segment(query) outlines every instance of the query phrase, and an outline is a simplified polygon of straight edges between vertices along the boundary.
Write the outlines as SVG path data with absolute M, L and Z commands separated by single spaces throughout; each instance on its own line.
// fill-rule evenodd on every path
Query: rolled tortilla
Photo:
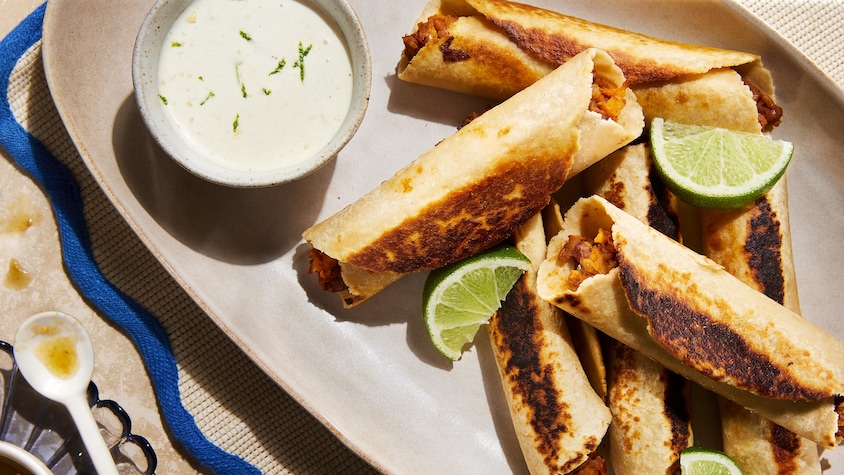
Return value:
M 792 255 L 786 180 L 784 176 L 768 193 L 751 204 L 739 210 L 701 210 L 704 253 L 748 285 L 798 314 L 800 313 L 797 285 Z M 817 444 L 754 414 L 734 403 L 721 399 L 723 445 L 725 452 L 738 462 L 746 475 L 777 473 L 802 474 L 818 474 L 822 472 Z
M 595 328 L 574 317 L 562 312 L 565 323 L 581 365 L 589 381 L 596 393 L 605 402 L 607 398 L 607 376 L 600 336 Z M 553 197 L 551 203 L 541 212 L 545 236 L 555 236 L 562 227 L 562 215 L 559 203 Z M 566 188 L 571 188 L 574 183 L 568 182 Z
M 838 415 L 828 404 L 844 391 L 844 345 L 832 335 L 741 282 L 717 264 L 647 226 L 602 198 L 592 197 L 577 202 L 566 214 L 563 230 L 550 241 L 546 260 L 540 266 L 537 288 L 540 296 L 677 373 L 824 447 L 834 447 L 838 437 Z M 599 229 L 608 230 L 614 243 L 616 264 L 605 273 L 588 276 L 573 289 L 569 279 L 574 269 L 574 259 L 561 258 L 561 252 L 570 236 L 597 236 Z
M 570 472 L 586 463 L 604 464 L 594 453 L 603 439 L 611 420 L 610 411 L 593 389 L 576 354 L 561 311 L 536 295 L 536 272 L 545 255 L 546 243 L 541 215 L 537 214 L 515 232 L 516 247 L 531 260 L 532 266 L 517 283 L 487 327 L 493 352 L 520 447 L 531 474 L 561 474 Z
M 722 427 L 723 449 L 742 469 L 743 475 L 761 475 L 778 474 L 801 475 L 818 475 L 823 472 L 817 444 L 730 401 L 722 399 L 720 406 Z
M 608 386 L 608 403 L 614 418 L 609 430 L 611 465 L 616 473 L 657 473 L 671 475 L 679 472 L 679 459 L 681 451 L 693 445 L 693 437 L 688 385 L 686 379 L 666 369 L 640 353 L 615 340 L 609 340 L 607 344 Z M 648 147 L 644 143 L 626 146 L 583 172 L 587 192 L 603 197 L 638 220 L 677 241 L 681 242 L 680 225 L 676 198 L 663 186 L 653 165 Z
M 620 67 L 643 107 L 648 121 L 656 116 L 677 122 L 706 123 L 719 120 L 717 112 L 726 106 L 733 110 L 729 115 L 736 128 L 753 130 L 752 123 L 761 123 L 764 129 L 777 125 L 782 112 L 770 99 L 772 81 L 759 56 L 748 53 L 669 41 L 584 20 L 553 11 L 504 0 L 432 0 L 424 9 L 412 31 L 403 38 L 406 46 L 398 67 L 398 77 L 406 81 L 501 100 L 506 99 L 583 50 L 592 47 L 606 51 Z
M 631 85 L 668 80 L 685 75 L 701 74 L 714 69 L 748 64 L 758 60 L 758 56 L 747 53 L 673 42 L 588 21 L 553 11 L 506 0 L 432 0 L 423 11 L 409 37 L 421 31 L 430 35 L 417 51 L 406 51 L 398 67 L 399 77 L 404 80 L 449 89 L 469 87 L 465 73 L 469 72 L 476 77 L 475 84 L 497 74 L 502 75 L 515 79 L 509 83 L 499 80 L 499 98 L 508 97 L 526 86 L 517 80 L 548 72 L 591 46 L 609 52 L 624 72 Z M 443 17 L 446 24 L 434 27 L 426 23 L 435 15 Z M 454 69 L 454 73 L 449 75 L 442 70 Z
M 729 68 L 721 68 L 701 74 L 684 76 L 673 80 L 638 85 L 633 88 L 642 105 L 647 124 L 657 116 L 674 122 L 718 127 L 758 134 L 760 126 L 756 101 L 751 90 L 744 82 L 738 72 Z
M 591 48 L 522 92 L 483 114 L 421 156 L 378 187 L 334 215 L 306 230 L 302 235 L 313 248 L 311 270 L 319 272 L 324 289 L 341 293 L 347 306 L 356 305 L 403 275 L 425 269 L 434 269 L 473 255 L 501 241 L 548 203 L 553 192 L 560 188 L 575 163 L 584 168 L 639 136 L 644 126 L 642 114 L 633 94 L 624 87 L 624 77 L 607 54 Z M 593 111 L 593 84 L 597 82 L 614 86 L 611 102 L 623 104 L 615 118 Z
M 800 314 L 799 297 L 793 261 L 787 189 L 787 177 L 783 176 L 770 191 L 753 203 L 742 208 L 731 210 L 700 210 L 701 223 L 703 232 L 703 250 L 705 254 L 748 285 L 795 312 Z
M 598 195 L 642 222 L 678 242 L 682 242 L 677 198 L 665 188 L 652 161 L 649 148 L 646 144 L 642 143 L 623 147 L 588 169 L 583 175 L 586 190 L 589 195 Z
M 694 440 L 692 431 L 688 384 L 686 379 L 666 369 L 641 353 L 615 340 L 609 340 L 607 349 L 609 397 L 608 402 L 613 415 L 609 432 L 610 448 L 610 464 L 616 474 L 656 474 L 673 475 L 679 473 L 679 457 L 681 451 L 691 446 Z

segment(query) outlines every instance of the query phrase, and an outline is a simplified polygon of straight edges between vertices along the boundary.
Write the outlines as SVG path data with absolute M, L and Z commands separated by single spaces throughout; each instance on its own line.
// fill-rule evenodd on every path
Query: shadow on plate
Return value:
M 332 315 L 338 321 L 348 321 L 376 327 L 421 320 L 422 289 L 426 273 L 413 274 L 403 277 L 366 301 L 352 308 L 345 308 L 339 295 L 322 289 L 315 274 L 308 274 L 310 245 L 302 243 L 296 249 L 293 259 L 293 266 L 297 274 L 299 283 L 306 293 L 309 302 Z
M 211 183 L 195 176 L 178 165 L 165 153 L 148 132 L 133 97 L 127 96 L 115 117 L 112 138 L 117 163 L 127 185 L 143 207 L 163 229 L 189 248 L 220 261 L 245 265 L 269 262 L 286 253 L 301 240 L 301 231 L 311 225 L 322 205 L 324 193 L 332 174 L 335 160 L 309 176 L 295 182 L 267 188 L 231 188 Z
M 455 130 L 463 121 L 467 117 L 473 113 L 481 113 L 498 104 L 492 100 L 432 87 L 410 83 L 400 80 L 395 73 L 384 77 L 385 83 L 390 91 L 387 107 L 389 112 L 412 117 L 428 122 L 432 122 L 455 126 Z
M 325 291 L 320 287 L 316 275 L 308 273 L 309 258 L 308 253 L 310 246 L 304 243 L 297 247 L 293 260 L 293 266 L 296 271 L 299 283 L 304 290 L 311 304 L 333 316 L 337 322 L 352 322 L 373 327 L 401 324 L 407 324 L 405 344 L 420 360 L 432 366 L 448 371 L 453 367 L 453 363 L 438 352 L 430 341 L 424 322 L 422 312 L 422 292 L 428 271 L 406 275 L 369 299 L 352 308 L 344 308 L 341 298 L 337 294 Z

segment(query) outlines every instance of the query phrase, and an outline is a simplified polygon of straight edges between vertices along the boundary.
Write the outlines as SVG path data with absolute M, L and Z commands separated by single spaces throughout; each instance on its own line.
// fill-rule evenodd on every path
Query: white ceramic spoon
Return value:
M 68 410 L 76 426 L 91 459 L 99 475 L 118 474 L 116 466 L 88 404 L 87 389 L 93 373 L 94 363 L 93 347 L 89 334 L 75 318 L 61 312 L 52 311 L 37 314 L 27 319 L 17 331 L 14 344 L 14 356 L 20 371 L 29 384 L 38 392 L 45 397 L 63 404 Z

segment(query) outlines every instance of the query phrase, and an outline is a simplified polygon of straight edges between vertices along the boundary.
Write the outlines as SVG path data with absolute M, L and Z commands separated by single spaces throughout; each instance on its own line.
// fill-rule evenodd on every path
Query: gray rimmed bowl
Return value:
M 196 0 L 157 0 L 145 17 L 136 39 L 133 53 L 132 70 L 135 98 L 146 126 L 156 141 L 171 158 L 189 172 L 210 182 L 233 187 L 263 187 L 287 183 L 309 175 L 331 161 L 353 137 L 363 120 L 369 101 L 371 82 L 371 59 L 365 33 L 355 12 L 345 0 L 288 0 L 306 5 L 322 14 L 328 21 L 332 21 L 345 44 L 351 65 L 352 83 L 352 94 L 349 108 L 338 130 L 327 143 L 315 146 L 307 158 L 290 165 L 281 164 L 277 167 L 251 170 L 238 167 L 231 167 L 212 159 L 182 133 L 167 114 L 159 92 L 159 59 L 166 36 L 177 19 Z

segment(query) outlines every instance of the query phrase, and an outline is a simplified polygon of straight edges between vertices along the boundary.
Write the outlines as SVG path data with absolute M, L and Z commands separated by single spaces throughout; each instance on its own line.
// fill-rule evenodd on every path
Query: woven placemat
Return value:
M 738 2 L 770 26 L 795 46 L 822 71 L 844 88 L 844 2 L 840 0 L 738 0 Z
M 157 318 L 168 333 L 179 368 L 179 386 L 185 408 L 194 415 L 197 425 L 210 440 L 226 451 L 239 455 L 265 473 L 367 473 L 375 471 L 341 443 L 337 438 L 255 366 L 202 311 L 167 273 L 121 218 L 86 168 L 66 132 L 50 97 L 42 68 L 39 48 L 33 48 L 21 62 L 17 76 L 20 99 L 13 106 L 19 121 L 70 169 L 80 186 L 94 254 L 104 275 Z M 739 0 L 742 5 L 773 27 L 839 84 L 844 83 L 844 2 L 834 1 Z

